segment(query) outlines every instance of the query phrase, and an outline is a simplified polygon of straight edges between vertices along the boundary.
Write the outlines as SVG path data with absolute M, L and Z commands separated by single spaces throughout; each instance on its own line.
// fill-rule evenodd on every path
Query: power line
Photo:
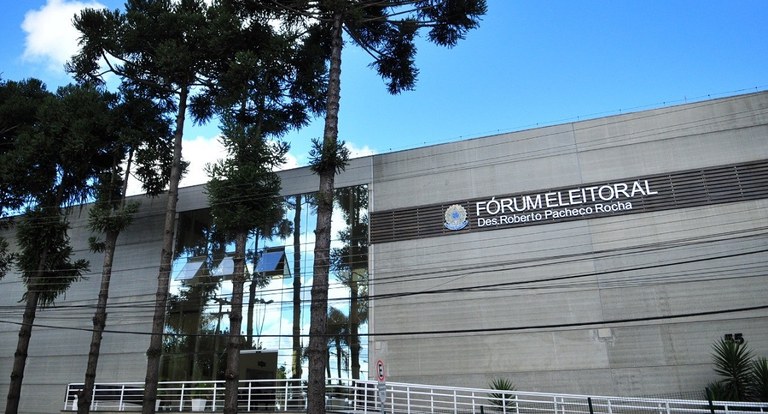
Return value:
M 588 321 L 568 323 L 514 326 L 487 328 L 448 329 L 423 331 L 375 332 L 359 333 L 360 336 L 371 337 L 411 336 L 418 337 L 440 335 L 452 335 L 507 332 L 556 330 L 570 328 L 580 328 L 596 326 L 622 325 L 643 322 L 690 318 L 764 310 L 768 309 L 768 305 L 716 310 L 712 311 L 692 312 L 680 314 L 632 318 L 610 319 L 599 321 Z M 33 323 L 32 327 L 62 330 L 93 332 L 93 329 L 61 326 L 47 324 Z M 103 333 L 149 336 L 156 335 L 151 332 L 105 329 Z M 209 337 L 214 335 L 208 334 L 163 333 L 158 335 L 173 337 Z M 294 335 L 260 334 L 259 338 L 292 338 Z M 1 323 L 21 326 L 25 323 L 4 320 L 0 320 Z M 301 334 L 301 338 L 309 338 L 310 334 Z M 326 334 L 322 337 L 332 337 L 334 334 Z

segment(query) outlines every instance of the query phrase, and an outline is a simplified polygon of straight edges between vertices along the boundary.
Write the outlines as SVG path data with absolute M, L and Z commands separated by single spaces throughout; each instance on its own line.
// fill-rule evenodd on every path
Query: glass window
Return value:
M 316 211 L 311 194 L 285 197 L 283 212 L 268 228 L 251 230 L 247 244 L 246 282 L 244 286 L 241 363 L 241 379 L 298 378 L 306 377 L 306 361 L 301 357 L 308 340 Z M 209 209 L 179 213 L 161 370 L 161 380 L 199 380 L 224 379 L 226 343 L 229 334 L 231 303 L 234 243 L 221 237 L 212 224 Z M 347 378 L 359 378 L 367 373 L 368 203 L 367 185 L 337 189 L 333 223 L 329 301 L 329 331 L 340 332 L 342 340 L 329 340 L 329 358 L 332 375 Z M 294 301 L 294 292 L 297 288 L 299 302 Z

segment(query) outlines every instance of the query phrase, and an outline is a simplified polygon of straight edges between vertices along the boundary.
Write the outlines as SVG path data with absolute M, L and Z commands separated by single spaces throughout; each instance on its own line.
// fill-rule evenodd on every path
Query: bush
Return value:
M 746 341 L 741 343 L 730 340 L 721 339 L 713 345 L 713 356 L 714 370 L 721 378 L 707 386 L 711 399 L 722 401 L 751 401 L 768 402 L 768 360 L 764 357 L 753 359 L 751 351 L 747 347 Z
M 504 391 L 508 392 L 490 393 L 489 393 L 488 397 L 491 404 L 501 407 L 502 406 L 509 407 L 513 400 L 513 395 L 508 391 L 515 391 L 516 389 L 512 381 L 506 378 L 495 378 L 489 384 L 489 388 L 493 390 Z
M 762 402 L 768 402 L 768 360 L 764 357 L 760 357 L 752 361 L 751 372 L 751 383 L 749 389 L 749 393 L 752 400 Z
M 723 389 L 718 391 L 724 394 L 720 398 L 731 401 L 743 401 L 747 400 L 747 393 L 750 382 L 751 370 L 751 351 L 746 347 L 746 342 L 740 343 L 730 340 L 722 339 L 713 345 L 713 357 L 714 371 L 722 377 L 719 382 Z

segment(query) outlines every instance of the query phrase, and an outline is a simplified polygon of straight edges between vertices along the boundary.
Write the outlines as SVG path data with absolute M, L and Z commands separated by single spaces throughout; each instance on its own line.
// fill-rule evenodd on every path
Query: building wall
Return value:
M 372 331 L 371 359 L 384 361 L 389 380 L 396 381 L 483 387 L 496 377 L 509 377 L 521 390 L 630 395 L 660 395 L 700 390 L 715 377 L 711 363 L 711 345 L 726 333 L 742 333 L 757 355 L 768 355 L 768 311 L 764 309 L 741 312 L 706 314 L 713 311 L 765 306 L 768 293 L 768 265 L 766 261 L 768 200 L 759 199 L 485 231 L 478 231 L 471 217 L 468 229 L 425 237 L 412 234 L 399 241 L 396 227 L 387 241 L 372 240 Z M 375 156 L 371 226 L 381 217 L 407 212 L 422 220 L 421 212 L 440 206 L 439 215 L 450 205 L 476 199 L 561 188 L 739 163 L 768 160 L 768 94 L 760 93 L 537 129 Z

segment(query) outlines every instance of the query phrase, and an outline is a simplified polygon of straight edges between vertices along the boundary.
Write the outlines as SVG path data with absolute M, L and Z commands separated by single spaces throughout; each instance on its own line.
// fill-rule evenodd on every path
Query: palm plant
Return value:
M 714 381 L 707 384 L 706 389 L 705 388 L 707 398 L 711 401 L 720 401 L 727 400 L 727 396 L 728 392 L 727 388 L 722 382 L 718 381 Z
M 715 372 L 723 378 L 718 382 L 723 388 L 719 390 L 723 395 L 718 395 L 718 399 L 736 401 L 746 401 L 751 377 L 751 351 L 746 347 L 746 342 L 740 343 L 730 340 L 722 339 L 713 345 L 713 360 Z
M 768 402 L 768 360 L 764 357 L 760 357 L 752 361 L 751 370 L 751 381 L 749 389 L 749 394 L 752 400 L 763 402 Z
M 488 393 L 489 400 L 494 406 L 503 407 L 509 407 L 514 397 L 510 392 L 516 390 L 516 388 L 512 381 L 506 378 L 494 378 L 489 384 L 490 389 L 499 391 L 501 392 Z
M 349 326 L 349 319 L 342 311 L 334 307 L 330 307 L 328 311 L 327 324 L 327 333 L 328 345 L 327 350 L 328 360 L 327 367 L 330 375 L 330 348 L 334 347 L 337 360 L 337 375 L 341 379 L 342 362 L 345 354 L 344 346 L 349 346 L 348 342 Z
M 365 186 L 340 188 L 336 190 L 336 201 L 340 208 L 345 222 L 345 228 L 338 233 L 338 238 L 345 244 L 341 247 L 332 249 L 330 257 L 332 268 L 340 282 L 350 290 L 349 334 L 348 342 L 350 350 L 352 379 L 359 379 L 360 373 L 360 364 L 361 344 L 359 330 L 360 326 L 367 322 L 368 306 L 367 299 L 368 271 L 367 267 L 368 261 L 368 192 Z

